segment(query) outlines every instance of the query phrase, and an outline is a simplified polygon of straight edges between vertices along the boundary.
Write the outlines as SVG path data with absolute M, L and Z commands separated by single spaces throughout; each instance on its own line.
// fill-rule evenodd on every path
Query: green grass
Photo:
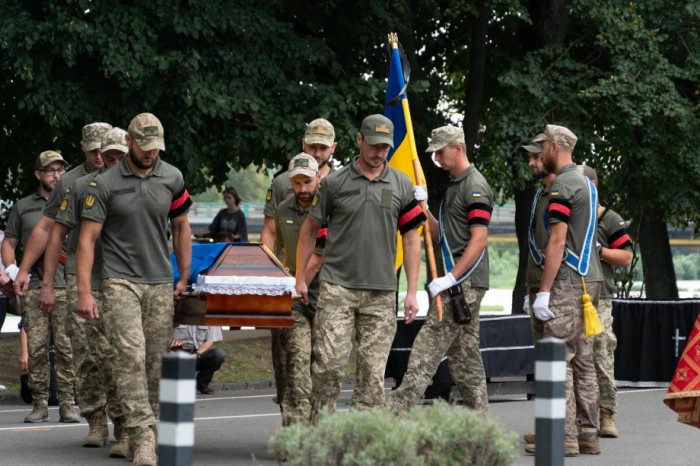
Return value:
M 501 312 L 504 310 L 503 306 L 493 305 L 481 305 L 480 308 L 480 312 Z
M 21 372 L 18 361 L 20 352 L 19 345 L 19 334 L 0 335 L 0 384 L 5 385 L 8 391 L 18 392 L 20 387 L 19 379 Z

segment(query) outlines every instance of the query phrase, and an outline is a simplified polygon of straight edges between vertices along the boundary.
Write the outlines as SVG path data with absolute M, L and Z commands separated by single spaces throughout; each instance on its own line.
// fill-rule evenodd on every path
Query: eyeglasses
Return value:
M 64 174 L 66 170 L 64 168 L 61 168 L 57 169 L 41 169 L 37 171 L 39 171 L 47 173 L 49 176 L 53 176 L 56 174 L 62 175 Z

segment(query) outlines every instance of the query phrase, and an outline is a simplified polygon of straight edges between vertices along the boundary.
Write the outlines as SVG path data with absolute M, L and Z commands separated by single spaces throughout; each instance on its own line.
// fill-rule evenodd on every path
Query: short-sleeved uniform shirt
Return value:
M 208 326 L 180 325 L 174 329 L 173 336 L 174 339 L 182 340 L 186 343 L 182 348 L 187 351 L 197 351 L 205 341 L 217 342 L 223 340 L 221 327 L 217 326 Z
M 53 220 L 54 220 L 59 211 L 62 207 L 65 209 L 66 202 L 64 201 L 68 196 L 72 188 L 73 183 L 78 179 L 93 172 L 87 165 L 87 163 L 84 163 L 79 166 L 72 169 L 59 178 L 53 190 L 43 211 L 43 215 Z
M 38 192 L 17 201 L 12 208 L 10 213 L 5 231 L 6 236 L 12 238 L 17 239 L 24 248 L 27 244 L 33 229 L 41 217 L 44 209 L 48 201 Z M 59 263 L 54 280 L 54 288 L 59 289 L 64 289 L 65 285 L 64 268 L 63 264 Z M 42 280 L 36 273 L 32 273 L 29 285 L 29 289 L 41 289 Z
M 82 218 L 102 223 L 103 255 L 103 279 L 120 278 L 136 283 L 148 284 L 171 283 L 173 277 L 167 242 L 168 219 L 186 215 L 192 202 L 186 189 L 181 171 L 157 157 L 152 171 L 143 178 L 134 174 L 126 160 L 90 181 L 83 203 Z
M 444 232 L 456 265 L 466 249 L 471 238 L 471 233 L 470 229 L 479 227 L 488 228 L 493 208 L 493 193 L 487 182 L 474 165 L 471 165 L 456 177 L 451 176 L 442 205 L 443 213 Z M 489 270 L 488 249 L 471 275 L 472 287 L 489 288 Z
M 534 219 L 535 241 L 544 256 L 549 237 L 544 222 L 547 220 L 545 214 L 549 206 L 549 192 L 543 187 L 543 191 L 537 203 Z M 543 272 L 542 268 L 535 264 L 532 254 L 528 252 L 528 258 L 526 272 L 526 287 L 534 289 L 538 289 L 540 285 Z M 546 245 L 543 249 L 541 245 Z
M 632 251 L 632 243 L 624 222 L 620 215 L 608 208 L 603 217 L 599 219 L 597 233 L 597 240 L 604 248 Z M 604 279 L 604 284 L 601 290 L 601 298 L 612 299 L 615 291 L 614 267 L 602 260 L 601 263 Z
M 424 223 L 425 216 L 413 195 L 413 184 L 407 176 L 386 164 L 381 174 L 371 181 L 363 175 L 357 167 L 357 158 L 352 163 L 324 179 L 310 209 L 309 217 L 318 223 L 328 225 L 328 234 L 320 280 L 349 288 L 395 291 L 397 286 L 396 274 L 394 268 L 396 254 L 397 230 L 404 234 Z
M 75 180 L 60 207 L 54 220 L 72 229 L 67 238 L 67 257 L 65 267 L 66 274 L 76 275 L 76 258 L 79 241 L 82 218 L 83 202 L 87 188 L 94 178 L 106 170 L 104 167 L 97 172 L 92 173 Z M 102 273 L 103 263 L 102 238 L 101 235 L 96 239 L 94 254 L 94 259 L 91 277 L 91 290 L 102 290 Z
M 553 181 L 550 188 L 550 200 L 548 209 L 549 225 L 563 222 L 568 224 L 566 246 L 577 254 L 581 252 L 589 222 L 591 210 L 588 187 L 588 181 L 575 164 L 568 164 L 561 169 Z M 598 252 L 594 240 L 590 255 L 589 273 L 584 279 L 588 282 L 603 282 L 603 274 Z M 562 260 L 556 279 L 570 280 L 574 287 L 582 288 L 581 277 Z M 541 249 L 545 252 L 547 243 L 539 245 Z M 597 217 L 597 204 L 593 213 Z
M 301 206 L 295 196 L 289 196 L 278 205 L 275 219 L 276 229 L 276 248 L 284 250 L 285 264 L 291 275 L 296 275 L 296 264 L 297 247 L 300 229 L 307 217 L 310 206 L 306 207 Z M 315 315 L 316 305 L 320 287 L 319 272 L 308 286 L 309 303 L 295 302 L 292 307 L 310 318 Z M 324 224 L 319 231 L 314 252 L 322 255 L 326 243 L 328 227 Z

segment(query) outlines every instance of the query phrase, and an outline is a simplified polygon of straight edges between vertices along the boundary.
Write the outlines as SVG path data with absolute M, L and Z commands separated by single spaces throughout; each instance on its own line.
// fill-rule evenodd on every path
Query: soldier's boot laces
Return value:
M 83 441 L 83 447 L 94 448 L 104 447 L 108 442 L 109 432 L 107 424 L 107 420 L 104 411 L 97 411 L 91 415 L 88 422 L 89 426 L 89 430 L 88 434 Z
M 30 414 L 25 417 L 24 422 L 27 423 L 31 423 L 48 422 L 48 408 L 45 406 L 41 406 L 35 405 L 33 409 Z
M 600 427 L 599 431 L 601 437 L 610 438 L 617 438 L 619 434 L 614 421 L 614 415 L 612 411 L 606 408 L 600 408 L 600 415 L 599 419 L 600 423 Z
M 150 436 L 142 440 L 142 441 L 135 450 L 133 464 L 135 466 L 157 466 L 156 444 L 155 439 Z
M 59 422 L 68 423 L 80 423 L 80 417 L 75 413 L 74 408 L 72 403 L 61 403 L 59 410 Z
M 110 451 L 110 457 L 115 458 L 125 458 L 129 457 L 129 439 L 128 435 L 125 430 L 121 429 L 120 436 L 116 445 L 114 445 Z

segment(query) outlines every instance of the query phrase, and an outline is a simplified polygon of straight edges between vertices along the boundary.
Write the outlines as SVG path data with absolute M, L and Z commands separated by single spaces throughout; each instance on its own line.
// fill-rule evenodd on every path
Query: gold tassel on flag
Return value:
M 602 333 L 603 329 L 595 308 L 591 302 L 590 296 L 586 290 L 585 281 L 582 275 L 583 294 L 582 297 L 584 320 L 586 338 Z

